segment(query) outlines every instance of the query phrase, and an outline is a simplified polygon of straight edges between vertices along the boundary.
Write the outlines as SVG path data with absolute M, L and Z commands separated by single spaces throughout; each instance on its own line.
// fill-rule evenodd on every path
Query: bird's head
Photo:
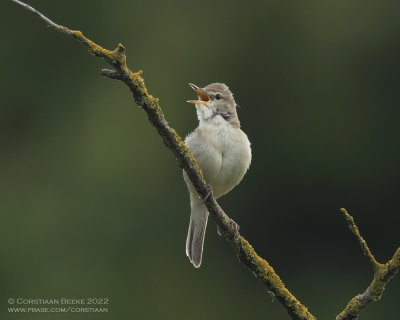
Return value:
M 209 121 L 214 119 L 218 120 L 220 119 L 216 117 L 220 117 L 235 127 L 240 127 L 240 123 L 237 116 L 236 107 L 237 106 L 232 93 L 226 85 L 222 83 L 212 83 L 203 88 L 201 88 L 189 82 L 189 84 L 198 95 L 198 100 L 188 100 L 187 102 L 195 104 L 200 123 Z

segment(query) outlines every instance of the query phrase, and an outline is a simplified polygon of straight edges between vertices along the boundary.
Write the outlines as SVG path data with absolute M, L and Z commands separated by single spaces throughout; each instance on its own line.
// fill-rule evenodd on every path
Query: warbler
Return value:
M 195 104 L 199 125 L 195 130 L 186 137 L 185 142 L 201 169 L 207 184 L 211 185 L 214 198 L 217 199 L 227 193 L 240 183 L 250 165 L 252 157 L 250 143 L 247 136 L 241 129 L 236 109 L 237 105 L 232 94 L 227 85 L 220 83 L 212 83 L 203 88 L 190 83 L 190 85 L 198 95 L 198 100 L 188 100 L 187 102 Z M 191 263 L 197 268 L 201 266 L 204 241 L 208 218 L 208 210 L 198 195 L 186 173 L 184 171 L 184 178 L 190 194 L 190 202 L 191 210 L 189 228 L 186 243 L 186 253 Z

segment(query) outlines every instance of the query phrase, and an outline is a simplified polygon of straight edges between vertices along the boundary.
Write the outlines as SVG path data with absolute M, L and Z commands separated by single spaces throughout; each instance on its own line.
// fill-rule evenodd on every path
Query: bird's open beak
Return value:
M 195 90 L 199 97 L 199 100 L 189 100 L 186 102 L 190 103 L 199 104 L 204 104 L 209 101 L 211 100 L 209 96 L 204 90 L 197 86 L 191 83 L 188 84 Z

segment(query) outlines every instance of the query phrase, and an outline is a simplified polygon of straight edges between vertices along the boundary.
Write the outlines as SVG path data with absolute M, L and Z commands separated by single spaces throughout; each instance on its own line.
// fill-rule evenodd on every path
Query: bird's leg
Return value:
M 208 191 L 206 195 L 203 199 L 204 203 L 205 202 L 207 201 L 209 197 L 213 197 L 213 190 L 211 185 L 210 184 L 206 184 L 205 186 Z M 238 235 L 240 227 L 234 220 L 230 219 L 231 223 L 233 227 L 234 236 L 236 237 Z M 217 234 L 222 237 L 222 233 L 218 225 L 217 226 Z

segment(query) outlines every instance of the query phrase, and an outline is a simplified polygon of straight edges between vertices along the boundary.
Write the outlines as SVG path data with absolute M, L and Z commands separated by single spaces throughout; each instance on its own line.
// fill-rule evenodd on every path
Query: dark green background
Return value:
M 334 319 L 351 297 L 365 290 L 371 280 L 371 268 L 338 211 L 343 206 L 355 217 L 362 232 L 379 261 L 386 262 L 399 245 L 399 147 L 400 1 L 286 1 L 56 1 L 29 1 L 56 22 L 82 31 L 95 42 L 113 50 L 119 41 L 126 46 L 131 70 L 143 69 L 148 90 L 159 99 L 170 124 L 183 136 L 198 126 L 194 108 L 184 101 L 196 97 L 187 82 L 204 86 L 215 81 L 227 83 L 235 95 L 243 128 L 252 143 L 253 163 L 241 185 L 219 201 L 258 252 L 270 262 L 290 290 L 320 319 Z M 99 70 L 107 65 L 70 37 L 49 29 L 36 17 L 9 1 L 2 1 L 1 35 L 0 184 L 0 314 L 3 319 L 288 319 L 286 312 L 238 261 L 229 245 L 217 236 L 215 223 L 209 222 L 202 268 L 194 270 L 185 255 L 185 243 L 189 214 L 189 200 L 181 171 L 142 110 L 135 105 L 127 86 L 100 76 Z M 109 297 L 109 313 L 53 314 L 8 314 L 6 300 L 10 298 Z M 362 315 L 362 319 L 399 320 L 400 277 L 390 283 L 381 302 L 371 305 Z

